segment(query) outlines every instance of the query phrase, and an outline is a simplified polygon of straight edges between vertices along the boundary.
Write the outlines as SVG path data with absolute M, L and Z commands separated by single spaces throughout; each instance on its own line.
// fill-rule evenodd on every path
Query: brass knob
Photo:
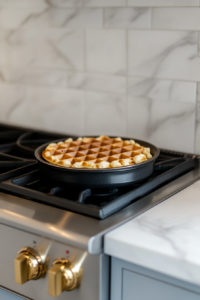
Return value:
M 45 272 L 46 270 L 45 265 L 42 261 L 41 258 L 35 249 L 29 247 L 25 247 L 19 251 L 17 256 L 14 261 L 15 269 L 15 279 L 16 283 L 20 284 L 24 284 L 26 282 L 30 280 L 36 280 L 40 278 Z
M 72 266 L 70 262 L 68 260 L 64 259 L 57 259 L 52 263 L 52 267 L 51 268 L 48 272 L 48 287 L 49 285 L 48 291 L 51 296 L 56 297 L 60 295 L 63 291 L 70 291 L 76 288 L 80 285 L 81 277 L 82 279 L 83 270 Z

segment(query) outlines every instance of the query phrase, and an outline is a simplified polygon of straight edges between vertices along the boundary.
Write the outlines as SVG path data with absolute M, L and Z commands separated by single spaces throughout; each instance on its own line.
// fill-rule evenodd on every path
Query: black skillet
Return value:
M 142 163 L 135 165 L 131 165 L 123 167 L 118 168 L 98 169 L 84 169 L 68 168 L 52 164 L 48 162 L 42 157 L 42 153 L 48 145 L 50 143 L 47 143 L 39 147 L 35 151 L 35 156 L 38 161 L 39 167 L 40 172 L 46 177 L 59 183 L 63 185 L 75 186 L 83 188 L 89 188 L 93 189 L 100 188 L 112 188 L 116 187 L 129 185 L 143 180 L 147 178 L 153 173 L 155 161 L 159 155 L 160 152 L 158 148 L 150 143 L 138 140 L 135 140 L 136 142 L 145 147 L 149 147 L 151 151 L 152 157 L 151 159 Z M 124 140 L 127 140 L 131 138 L 121 138 Z M 56 143 L 61 140 L 57 140 L 52 142 Z

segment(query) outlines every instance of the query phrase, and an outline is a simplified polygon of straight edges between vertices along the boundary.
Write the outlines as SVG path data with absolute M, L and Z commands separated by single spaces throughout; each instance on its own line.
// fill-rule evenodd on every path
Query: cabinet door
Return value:
M 181 288 L 175 285 L 171 284 L 134 272 L 122 268 L 122 300 L 200 300 L 200 294 Z
M 23 296 L 23 298 L 14 294 L 10 292 L 0 288 L 0 299 L 3 300 L 23 300 L 28 298 L 24 298 Z

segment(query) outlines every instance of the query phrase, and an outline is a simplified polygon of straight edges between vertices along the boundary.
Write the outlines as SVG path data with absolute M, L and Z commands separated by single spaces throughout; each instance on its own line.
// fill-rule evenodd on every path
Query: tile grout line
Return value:
M 196 97 L 195 112 L 195 121 L 194 119 L 195 124 L 193 125 L 195 125 L 194 132 L 194 146 L 193 150 L 194 148 L 194 153 L 196 153 L 195 149 L 196 147 L 196 138 L 197 124 L 197 111 L 198 97 L 198 82 L 196 82 Z
M 193 145 L 194 153 L 195 153 L 196 144 L 196 140 L 197 124 L 197 112 L 198 96 L 198 82 L 196 82 L 196 98 L 195 109 L 195 113 L 194 128 L 194 147 Z M 198 58 L 199 50 L 199 32 L 197 32 L 198 36 L 197 37 L 197 56 Z M 200 3 L 200 0 L 199 1 Z
M 173 78 L 153 77 L 149 76 L 133 75 L 129 75 L 130 78 L 138 78 L 149 79 L 151 78 L 159 81 L 160 80 L 180 82 L 195 83 L 198 81 L 196 80 L 190 80 Z M 109 76 L 115 78 L 123 78 L 126 76 L 120 75 L 116 75 L 113 73 L 97 72 L 93 72 L 93 71 L 91 72 L 87 72 L 88 74 L 98 76 Z M 56 86 L 48 85 L 41 85 L 32 83 L 28 83 L 28 84 L 28 85 L 40 87 L 46 87 L 57 88 L 61 89 L 65 87 L 54 85 Z M 66 71 L 62 70 L 62 74 L 63 72 L 65 74 L 69 72 L 73 73 L 75 71 L 79 74 L 83 74 L 86 72 L 83 70 L 68 70 Z M 1 80 L 0 83 L 1 85 L 8 84 L 14 84 L 17 82 L 15 81 L 7 80 L 3 82 Z M 27 83 L 26 83 L 20 82 L 21 85 L 27 84 Z M 0 63 L 0 69 L 2 65 Z M 49 69 L 47 69 L 45 70 L 49 71 Z M 111 92 L 109 93 L 113 93 L 115 92 Z M 12 66 L 11 69 L 13 69 Z M 105 92 L 110 92 L 108 91 L 107 91 Z
M 84 136 L 86 135 L 86 118 L 85 114 L 86 110 L 85 108 L 86 104 L 86 100 L 87 94 L 86 96 L 86 92 L 84 89 L 83 93 L 82 110 L 83 118 L 82 123 L 83 129 L 81 134 Z
M 126 137 L 128 134 L 128 51 L 129 53 L 128 48 L 128 33 L 129 33 L 127 29 L 126 30 L 126 85 L 125 102 L 125 127 Z
M 102 30 L 105 29 L 106 29 L 105 24 L 105 9 L 106 8 L 102 7 Z
M 84 69 L 83 72 L 84 74 L 86 71 L 86 59 L 87 61 L 86 56 L 86 29 L 84 29 L 83 32 L 83 64 L 84 62 L 83 69 Z
M 133 75 L 129 75 L 130 78 L 135 78 L 150 79 L 154 79 L 159 81 L 160 80 L 180 82 L 195 83 L 198 81 L 194 80 L 189 80 L 179 79 L 171 78 L 155 77 L 147 76 Z
M 192 32 L 200 30 L 200 29 L 175 29 L 159 28 L 154 27 L 153 26 L 152 31 L 163 32 L 163 31 L 166 32 Z M 151 31 L 147 28 L 142 28 L 136 27 L 138 28 L 129 28 L 130 31 Z M 109 29 L 115 30 L 124 29 L 126 28 L 122 27 L 124 28 L 120 27 L 110 27 Z
M 64 90 L 67 88 L 67 89 L 73 91 L 71 90 L 78 91 L 82 90 L 84 89 L 68 86 L 70 85 L 61 86 L 43 85 L 45 84 L 40 85 L 32 83 L 27 83 L 12 81 L 6 81 L 4 82 L 0 82 L 0 86 L 4 86 L 7 85 L 9 86 L 17 83 L 19 85 L 17 86 L 26 87 L 41 88 L 46 88 Z M 130 79 L 136 78 L 145 79 L 154 79 L 158 81 L 160 80 L 165 81 L 181 82 L 184 83 L 184 82 L 191 83 L 195 83 L 195 85 L 197 81 L 191 81 L 171 79 L 156 78 L 152 77 L 133 76 L 129 76 Z M 93 91 L 101 93 L 106 93 L 110 94 L 115 95 L 115 94 L 126 95 L 126 90 L 124 94 L 124 92 L 117 92 L 106 90 L 100 90 L 89 88 L 87 88 L 86 91 Z M 84 72 L 80 72 L 77 74 L 84 74 Z M 67 73 L 66 74 L 67 76 Z M 66 80 L 65 81 L 66 83 Z
M 197 123 L 196 125 L 197 121 L 196 123 L 197 119 L 197 109 L 198 93 L 198 82 L 196 82 L 196 95 L 195 110 L 194 125 L 194 138 L 193 151 L 195 154 L 196 140 L 196 127 Z M 197 56 L 198 58 L 199 46 L 199 34 L 197 31 L 198 36 L 197 34 Z
M 86 100 L 86 92 L 84 87 L 83 92 L 83 96 L 82 107 L 83 113 L 82 111 L 83 117 L 82 123 L 83 129 L 82 134 L 85 135 L 86 127 L 86 119 L 85 114 L 86 108 L 85 110 Z M 87 66 L 86 62 L 87 58 L 86 60 L 86 29 L 84 29 L 83 32 L 83 49 L 84 69 L 84 73 L 86 73 L 87 69 L 86 64 Z

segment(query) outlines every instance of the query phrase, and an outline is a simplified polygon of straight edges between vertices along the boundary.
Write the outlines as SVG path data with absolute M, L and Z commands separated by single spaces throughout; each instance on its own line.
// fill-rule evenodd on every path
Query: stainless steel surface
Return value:
M 18 197 L 0 193 L 0 223 L 4 224 L 49 238 L 62 243 L 66 243 L 85 250 L 92 254 L 100 254 L 103 250 L 103 237 L 105 233 L 156 205 L 180 190 L 191 184 L 200 178 L 200 169 L 199 165 L 195 169 L 152 193 L 127 207 L 115 214 L 104 220 L 98 220 L 85 216 L 55 208 L 24 199 Z M 20 245 L 19 249 L 24 245 Z
M 82 267 L 84 271 L 83 277 L 79 288 L 69 292 L 64 292 L 55 299 L 62 300 L 75 300 L 79 299 L 84 300 L 108 300 L 108 287 L 109 279 L 108 281 L 109 270 L 108 257 L 103 254 L 99 255 L 90 255 L 87 251 L 76 248 L 63 243 L 58 243 L 57 241 L 33 234 L 4 225 L 0 224 L 0 237 L 1 241 L 0 248 L 0 253 L 1 257 L 0 262 L 0 280 L 1 286 L 14 291 L 26 297 L 36 300 L 50 300 L 54 299 L 48 294 L 48 277 L 47 275 L 37 280 L 31 280 L 22 285 L 15 284 L 14 259 L 19 249 L 25 246 L 33 247 L 37 251 L 44 261 L 48 255 L 49 257 L 49 266 L 56 258 L 63 257 L 72 262 L 73 265 L 78 265 Z

